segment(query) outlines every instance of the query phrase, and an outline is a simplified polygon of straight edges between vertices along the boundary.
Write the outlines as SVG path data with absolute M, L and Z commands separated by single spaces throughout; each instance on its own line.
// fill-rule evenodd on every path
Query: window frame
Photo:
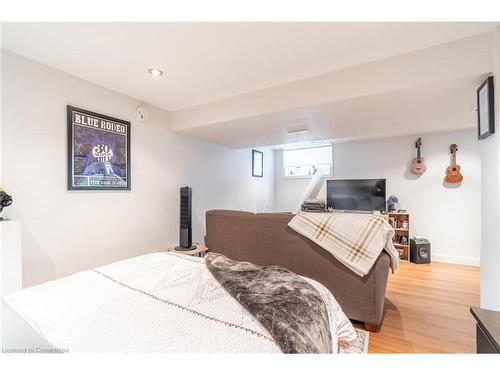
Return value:
M 310 175 L 304 176 L 286 176 L 285 156 L 285 152 L 288 151 L 307 149 L 319 148 L 330 147 L 331 153 L 331 157 L 330 174 L 321 176 L 324 179 L 333 178 L 334 161 L 333 154 L 333 143 L 329 144 L 325 144 L 308 146 L 304 146 L 292 148 L 286 148 L 282 150 L 282 174 L 284 179 L 310 179 L 314 176 Z

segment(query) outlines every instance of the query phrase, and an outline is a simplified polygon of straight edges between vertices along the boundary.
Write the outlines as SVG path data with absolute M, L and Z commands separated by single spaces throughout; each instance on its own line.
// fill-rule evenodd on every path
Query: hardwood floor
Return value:
M 475 353 L 475 323 L 469 311 L 469 306 L 479 306 L 479 267 L 464 266 L 439 263 L 423 264 L 419 265 L 411 263 L 401 262 L 398 272 L 389 276 L 385 305 L 385 316 L 380 332 L 370 334 L 369 353 Z

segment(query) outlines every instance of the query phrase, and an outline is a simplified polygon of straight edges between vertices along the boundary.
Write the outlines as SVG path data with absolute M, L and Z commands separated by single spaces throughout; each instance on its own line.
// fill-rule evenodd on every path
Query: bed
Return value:
M 202 352 L 279 353 L 280 349 L 265 329 L 234 299 L 223 289 L 206 268 L 203 259 L 166 252 L 155 252 L 103 266 L 12 293 L 3 299 L 10 321 L 11 332 L 4 336 L 3 347 L 16 349 L 16 345 L 62 352 Z M 317 289 L 327 308 L 334 352 L 353 343 L 357 336 L 350 322 L 329 290 L 316 281 L 304 278 Z

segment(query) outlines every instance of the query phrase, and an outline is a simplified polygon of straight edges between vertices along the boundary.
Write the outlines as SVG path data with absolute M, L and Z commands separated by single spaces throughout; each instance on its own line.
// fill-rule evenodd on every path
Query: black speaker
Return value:
M 180 188 L 180 228 L 179 237 L 180 243 L 176 250 L 192 250 L 196 248 L 192 243 L 192 191 L 190 187 L 186 186 Z
M 427 239 L 421 238 L 412 238 L 410 242 L 410 261 L 418 264 L 425 263 L 431 263 L 431 252 L 430 243 Z

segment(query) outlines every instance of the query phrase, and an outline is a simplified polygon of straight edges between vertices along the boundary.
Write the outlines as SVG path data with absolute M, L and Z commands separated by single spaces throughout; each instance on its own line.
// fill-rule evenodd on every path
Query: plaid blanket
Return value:
M 358 275 L 363 276 L 367 274 L 384 248 L 391 258 L 391 269 L 395 273 L 398 262 L 398 253 L 392 242 L 394 230 L 384 217 L 370 214 L 344 213 L 307 213 L 301 212 L 290 221 L 288 226 L 300 234 L 311 240 L 329 252 L 338 260 Z

